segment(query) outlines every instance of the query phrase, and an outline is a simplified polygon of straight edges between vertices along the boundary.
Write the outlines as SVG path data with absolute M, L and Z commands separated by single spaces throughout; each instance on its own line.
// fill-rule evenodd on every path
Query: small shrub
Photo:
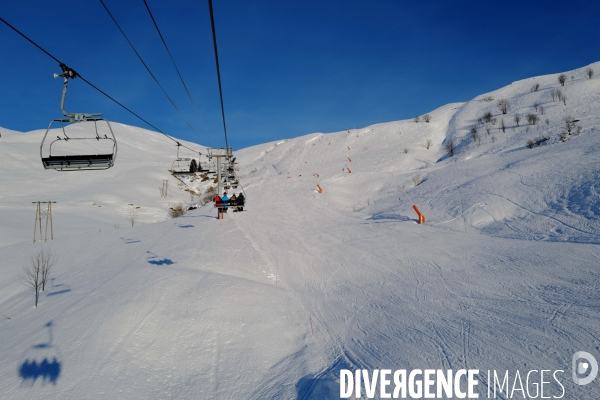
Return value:
M 470 130 L 470 133 L 474 142 L 479 138 L 479 135 L 478 130 L 476 126 L 472 126 Z
M 429 114 L 426 114 L 422 117 L 423 119 L 426 123 L 429 123 L 431 119 L 431 116 Z
M 491 96 L 487 96 L 482 99 L 485 102 L 490 102 L 494 100 L 495 99 Z
M 563 103 L 566 107 L 566 103 L 567 97 L 563 95 L 562 98 Z
M 491 137 L 492 143 L 495 143 L 496 139 L 495 136 L 493 136 Z
M 502 113 L 503 114 L 507 114 L 509 106 L 509 101 L 505 99 L 502 99 L 498 101 L 497 105 L 498 107 Z
M 568 115 L 570 116 L 563 117 L 565 118 L 563 119 L 565 128 L 569 136 L 570 135 L 572 134 L 572 130 L 576 128 L 577 127 L 576 122 L 578 122 L 578 120 L 574 120 L 572 116 Z
M 492 122 L 493 116 L 493 114 L 489 111 L 484 114 L 483 119 L 486 123 L 488 123 Z
M 527 116 L 527 120 L 530 126 L 531 125 L 537 125 L 537 124 L 539 121 L 539 117 L 535 114 L 528 114 Z
M 594 74 L 594 70 L 590 67 L 589 66 L 586 70 L 586 73 L 588 77 L 588 79 L 592 79 L 592 78 Z
M 531 92 L 538 92 L 539 88 L 540 88 L 540 84 L 536 82 L 531 88 Z
M 546 137 L 539 137 L 532 140 L 528 140 L 527 143 L 527 147 L 531 149 L 532 148 L 539 146 L 550 138 Z
M 503 132 L 504 134 L 506 130 L 506 127 L 504 119 L 502 119 L 501 122 L 501 128 Z
M 404 152 L 406 155 L 409 151 L 409 149 L 408 148 L 404 148 Z
M 419 116 L 415 116 L 413 120 L 416 124 L 417 123 L 420 121 L 420 117 Z
M 170 205 L 169 209 L 168 214 L 170 218 L 176 218 L 185 215 L 186 211 L 187 211 L 185 207 L 184 207 L 182 203 L 178 203 L 176 204 Z
M 567 76 L 565 74 L 561 74 L 558 76 L 558 80 L 562 87 L 565 83 L 567 79 Z
M 536 101 L 533 105 L 534 108 L 536 112 L 538 111 L 539 103 L 537 102 Z
M 430 139 L 429 138 L 426 142 L 426 146 L 425 144 L 426 149 L 430 149 L 430 148 L 432 144 L 432 140 Z
M 454 156 L 455 152 L 455 146 L 454 141 L 450 140 L 450 141 L 446 143 L 445 148 L 448 153 L 449 153 L 450 157 Z
M 541 106 L 540 109 L 540 113 L 541 115 L 545 115 L 545 111 L 544 107 Z
M 518 127 L 519 125 L 519 123 L 521 118 L 519 114 L 515 114 L 514 119 L 515 122 Z

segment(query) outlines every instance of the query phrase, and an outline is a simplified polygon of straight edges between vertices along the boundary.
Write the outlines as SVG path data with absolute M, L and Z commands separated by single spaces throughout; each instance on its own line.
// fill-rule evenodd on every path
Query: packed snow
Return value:
M 0 392 L 3 399 L 340 399 L 340 370 L 374 369 L 480 369 L 480 398 L 486 398 L 487 371 L 509 372 L 511 388 L 515 374 L 536 370 L 560 370 L 565 399 L 599 399 L 600 379 L 581 387 L 571 379 L 573 353 L 586 350 L 600 360 L 600 171 L 600 79 L 585 72 L 591 66 L 600 76 L 600 62 L 566 73 L 564 87 L 558 81 L 559 73 L 522 80 L 464 103 L 450 104 L 428 113 L 430 121 L 403 120 L 327 134 L 315 133 L 235 151 L 247 200 L 246 212 L 229 212 L 219 221 L 212 203 L 201 204 L 212 181 L 184 178 L 182 184 L 169 174 L 177 147 L 161 134 L 112 122 L 119 146 L 115 167 L 104 171 L 70 172 L 45 171 L 38 156 L 45 129 L 24 133 L 0 129 Z M 18 278 L 40 248 L 53 252 L 59 258 L 36 309 L 32 291 Z M 53 240 L 34 237 L 36 201 L 53 201 Z M 178 203 L 199 206 L 178 218 L 168 218 L 168 208 Z M 546 396 L 560 396 L 562 386 L 547 376 Z M 427 221 L 419 226 L 413 204 L 424 214 Z M 508 101 L 505 115 L 498 105 L 499 99 Z M 169 192 L 162 198 L 163 180 L 168 180 Z M 528 114 L 537 115 L 537 124 L 529 124 Z M 204 146 L 182 142 L 203 152 Z M 518 390 L 512 398 L 524 398 Z

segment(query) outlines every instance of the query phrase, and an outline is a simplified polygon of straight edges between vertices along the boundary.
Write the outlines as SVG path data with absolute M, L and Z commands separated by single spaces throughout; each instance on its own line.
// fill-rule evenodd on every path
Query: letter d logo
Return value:
M 573 355 L 572 364 L 572 374 L 573 380 L 576 384 L 581 385 L 586 385 L 592 382 L 596 377 L 598 373 L 598 364 L 596 359 L 589 353 L 582 351 L 578 351 Z M 579 375 L 582 375 L 587 372 L 590 368 L 591 365 L 591 370 L 588 376 L 580 379 Z M 587 361 L 582 361 L 583 358 Z

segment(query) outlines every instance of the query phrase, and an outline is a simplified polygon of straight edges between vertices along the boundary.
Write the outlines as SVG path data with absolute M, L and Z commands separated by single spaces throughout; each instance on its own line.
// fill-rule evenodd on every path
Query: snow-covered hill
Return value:
M 169 203 L 191 201 L 189 193 L 179 189 L 168 171 L 175 156 L 175 145 L 160 135 L 138 128 L 113 123 L 120 146 L 116 166 L 106 171 L 73 173 L 44 171 L 38 157 L 42 131 L 23 133 L 0 130 L 0 355 L 0 388 L 4 398 L 319 399 L 339 398 L 339 369 L 472 369 L 506 371 L 563 370 L 564 399 L 598 398 L 599 385 L 577 386 L 571 379 L 571 356 L 582 349 L 600 358 L 600 302 L 598 295 L 600 227 L 599 178 L 600 79 L 585 76 L 586 67 L 568 73 L 564 87 L 556 80 L 559 74 L 527 79 L 463 103 L 451 104 L 430 112 L 431 122 L 398 121 L 329 134 L 316 133 L 236 151 L 249 210 L 217 221 L 211 203 L 177 219 L 166 219 Z M 59 261 L 37 308 L 33 308 L 33 295 L 17 278 L 30 256 L 42 247 L 53 250 Z M 54 241 L 31 244 L 37 200 L 54 200 Z M 132 228 L 124 217 L 138 205 L 139 219 Z M 159 196 L 164 179 L 170 179 L 172 198 Z M 412 205 L 417 205 L 428 221 L 418 226 Z M 560 396 L 560 386 L 552 380 L 545 394 Z M 194 181 L 188 185 L 202 193 L 211 183 Z M 551 92 L 560 90 L 565 102 L 552 101 Z M 527 114 L 538 115 L 538 124 L 528 125 Z M 498 107 L 498 100 L 507 100 L 507 114 Z M 448 155 L 448 142 L 456 144 L 454 157 Z M 566 134 L 566 120 L 573 121 L 571 135 Z M 527 141 L 546 138 L 531 149 Z M 600 75 L 600 62 L 590 66 Z

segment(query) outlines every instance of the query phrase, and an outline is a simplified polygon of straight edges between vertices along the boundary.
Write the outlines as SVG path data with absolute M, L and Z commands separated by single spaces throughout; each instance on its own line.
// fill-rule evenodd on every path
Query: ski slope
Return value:
M 600 357 L 599 246 L 600 242 L 599 167 L 600 78 L 586 78 L 585 67 L 569 72 L 564 88 L 554 75 L 526 79 L 464 103 L 453 103 L 430 112 L 431 122 L 398 121 L 334 133 L 316 133 L 236 151 L 247 201 L 247 213 L 229 213 L 220 221 L 210 203 L 176 219 L 167 219 L 168 204 L 192 201 L 167 172 L 175 156 L 175 146 L 158 133 L 113 123 L 120 149 L 114 169 L 74 173 L 44 171 L 38 157 L 42 131 L 22 133 L 0 129 L 0 333 L 0 390 L 2 398 L 95 399 L 339 399 L 339 369 L 471 369 L 506 371 L 563 370 L 564 399 L 591 399 L 600 397 L 600 384 L 577 386 L 571 379 L 571 356 L 578 350 Z M 17 280 L 23 266 L 42 245 L 59 256 L 52 278 L 35 309 L 31 291 Z M 54 200 L 54 241 L 32 243 L 35 205 L 38 200 Z M 514 124 L 514 115 L 533 113 L 536 101 L 546 109 L 538 125 Z M 560 141 L 566 116 L 578 119 L 579 131 Z M 169 179 L 173 197 L 162 198 L 159 190 L 164 179 Z M 559 88 L 567 97 L 566 105 L 552 100 L 549 92 Z M 550 138 L 531 150 L 525 142 L 543 135 Z M 495 103 L 500 99 L 509 100 L 509 112 L 502 115 Z M 132 228 L 125 217 L 137 205 L 138 219 Z M 416 224 L 415 203 L 428 220 L 424 225 Z M 488 110 L 497 123 L 476 124 Z M 456 142 L 455 157 L 448 157 L 446 143 Z M 210 183 L 187 182 L 201 193 Z M 548 394 L 561 394 L 555 382 L 547 385 Z M 469 130 L 477 124 L 481 140 L 474 140 Z M 537 93 L 530 90 L 535 82 L 541 83 Z M 499 126 L 504 117 L 506 132 Z

